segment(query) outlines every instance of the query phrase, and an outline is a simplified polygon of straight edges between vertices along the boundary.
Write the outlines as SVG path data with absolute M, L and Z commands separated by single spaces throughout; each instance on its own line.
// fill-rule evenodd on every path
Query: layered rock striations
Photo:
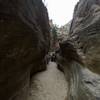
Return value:
M 58 63 L 63 71 L 64 71 L 66 79 L 68 82 L 68 92 L 66 100 L 100 100 L 100 0 L 80 0 L 77 4 L 74 11 L 73 19 L 71 25 L 69 34 L 68 38 L 69 39 L 62 43 L 60 43 L 60 49 L 57 54 L 57 59 Z
M 48 17 L 47 10 L 44 5 L 43 6 L 42 0 L 0 0 L 0 99 L 3 100 L 27 100 L 28 88 L 29 88 L 30 74 L 32 74 L 46 68 L 44 62 L 44 57 L 46 54 L 48 52 L 50 43 L 49 42 L 50 38 L 49 33 L 49 22 Z
M 70 39 L 71 37 L 73 41 L 74 40 L 76 46 L 83 54 L 85 58 L 84 57 L 84 62 L 89 69 L 96 73 L 100 74 L 100 45 L 99 47 L 100 43 L 100 1 L 98 0 L 80 0 L 78 4 L 77 4 L 75 9 L 72 23 L 70 33 Z

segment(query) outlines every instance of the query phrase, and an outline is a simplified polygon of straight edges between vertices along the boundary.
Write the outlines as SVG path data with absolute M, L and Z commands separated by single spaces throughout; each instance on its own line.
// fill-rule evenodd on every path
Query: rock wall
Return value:
M 29 88 L 30 74 L 32 74 L 46 68 L 46 67 L 41 65 L 41 66 L 38 64 L 42 64 L 44 60 L 43 59 L 47 52 L 48 52 L 50 43 L 49 42 L 50 38 L 49 33 L 49 23 L 47 11 L 46 7 L 43 5 L 42 0 L 0 0 L 0 99 L 3 100 L 27 100 L 28 88 Z
M 89 69 L 96 73 L 100 74 L 100 0 L 80 0 L 78 4 L 76 5 L 73 17 L 73 19 L 70 31 L 70 39 L 75 42 L 76 48 L 78 48 L 81 53 L 84 57 L 84 59 L 83 57 L 84 62 Z
M 60 44 L 60 50 L 57 51 L 57 60 L 59 65 L 64 72 L 65 74 L 66 79 L 68 82 L 68 92 L 66 100 L 100 100 L 100 0 L 80 0 L 77 4 L 75 8 L 72 23 L 70 29 L 70 33 L 67 40 L 64 42 Z

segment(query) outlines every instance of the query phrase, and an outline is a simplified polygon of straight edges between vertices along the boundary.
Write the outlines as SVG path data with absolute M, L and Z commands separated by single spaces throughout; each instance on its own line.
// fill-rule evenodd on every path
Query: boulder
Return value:
M 30 74 L 32 74 L 41 70 L 46 68 L 46 67 L 41 65 L 41 69 L 39 65 L 40 64 L 41 64 L 47 52 L 48 52 L 50 43 L 49 42 L 50 38 L 49 31 L 49 23 L 47 11 L 46 7 L 43 5 L 42 0 L 0 0 L 0 99 L 3 100 L 27 100 L 28 91 L 30 78 Z

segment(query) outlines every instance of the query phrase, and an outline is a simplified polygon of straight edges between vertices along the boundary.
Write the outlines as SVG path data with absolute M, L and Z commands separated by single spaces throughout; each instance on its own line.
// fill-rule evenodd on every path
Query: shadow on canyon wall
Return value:
M 39 71 L 46 69 L 46 66 L 44 62 L 44 58 L 48 51 L 49 50 L 50 42 L 49 29 L 50 31 L 48 15 L 47 10 L 43 3 L 42 4 L 42 0 L 0 0 L 0 99 L 3 100 L 27 100 L 27 97 L 30 79 L 30 75 L 31 75 Z

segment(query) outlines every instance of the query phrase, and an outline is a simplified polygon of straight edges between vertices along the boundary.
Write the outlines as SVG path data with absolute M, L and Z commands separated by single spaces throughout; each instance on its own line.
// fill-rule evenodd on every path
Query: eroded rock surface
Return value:
M 49 24 L 47 11 L 41 0 L 0 0 L 0 100 L 27 100 L 28 88 L 29 88 L 30 72 L 31 70 L 31 73 L 37 72 L 41 70 L 47 68 L 44 66 L 42 66 L 43 60 L 45 55 L 48 51 L 49 47 Z
M 59 53 L 57 56 L 57 59 L 60 66 L 64 72 L 66 78 L 69 83 L 68 82 L 69 87 L 68 92 L 68 96 L 66 100 L 100 100 L 100 0 L 80 0 L 77 4 L 75 8 L 75 9 L 72 22 L 70 29 L 70 33 L 68 38 L 69 39 L 64 42 L 60 44 L 60 48 Z
M 78 4 L 76 5 L 75 9 L 72 23 L 70 31 L 70 39 L 75 42 L 76 48 L 79 49 L 85 58 L 84 57 L 84 62 L 89 69 L 96 73 L 100 74 L 100 0 L 80 0 Z

